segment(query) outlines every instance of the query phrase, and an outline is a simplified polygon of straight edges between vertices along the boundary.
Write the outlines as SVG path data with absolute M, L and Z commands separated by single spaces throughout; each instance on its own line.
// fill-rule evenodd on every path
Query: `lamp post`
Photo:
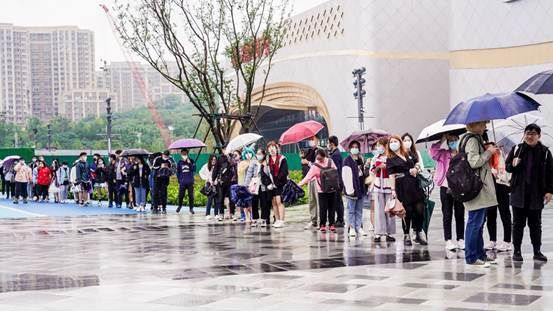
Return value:
M 48 151 L 51 151 L 51 141 L 52 135 L 51 128 L 51 124 L 47 124 L 47 140 L 48 138 L 47 145 Z
M 106 100 L 106 112 L 107 123 L 106 130 L 108 149 L 108 154 L 111 154 L 112 146 L 112 120 L 111 103 L 111 99 L 109 96 Z
M 364 110 L 363 99 L 366 94 L 366 92 L 363 88 L 366 81 L 363 76 L 366 72 L 366 68 L 364 67 L 352 70 L 352 73 L 355 79 L 353 83 L 355 87 L 355 91 L 353 94 L 357 101 L 358 111 L 358 115 L 359 129 L 362 130 L 364 129 Z

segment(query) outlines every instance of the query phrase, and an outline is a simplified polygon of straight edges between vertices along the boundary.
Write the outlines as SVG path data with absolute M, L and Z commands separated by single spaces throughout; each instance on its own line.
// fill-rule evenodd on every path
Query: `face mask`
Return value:
M 316 161 L 321 162 L 323 161 L 323 158 L 318 157 L 317 156 Z
M 188 157 L 187 155 L 183 155 L 181 156 L 184 161 L 185 161 L 189 158 Z
M 359 149 L 357 148 L 351 148 L 350 151 L 352 155 L 358 155 L 359 153 Z
M 449 141 L 448 144 L 449 149 L 453 150 L 457 150 L 458 146 L 458 141 Z
M 271 155 L 276 155 L 277 151 L 276 152 L 276 148 L 272 147 L 274 148 L 270 148 L 269 151 Z
M 309 139 L 308 144 L 310 147 L 315 147 L 316 146 L 316 142 L 314 140 L 310 140 Z
M 253 157 L 253 155 L 249 153 L 247 154 L 246 155 L 246 159 L 249 160 Z
M 380 146 L 378 146 L 374 152 L 375 155 L 379 155 L 384 154 L 384 147 Z
M 258 161 L 262 161 L 264 158 L 264 156 L 259 154 L 257 155 L 256 156 L 256 157 Z
M 408 140 L 406 141 L 404 141 L 404 145 L 406 149 L 410 149 L 412 145 L 412 141 Z
M 390 145 L 390 149 L 395 152 L 399 150 L 400 148 L 400 143 L 398 142 L 391 142 Z

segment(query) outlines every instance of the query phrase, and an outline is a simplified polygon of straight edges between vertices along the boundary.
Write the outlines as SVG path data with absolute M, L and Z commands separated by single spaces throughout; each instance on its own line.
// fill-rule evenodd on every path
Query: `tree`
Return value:
M 117 0 L 115 10 L 117 17 L 116 28 L 125 46 L 144 60 L 170 82 L 185 93 L 203 120 L 207 122 L 210 131 L 216 144 L 220 146 L 227 143 L 237 121 L 245 128 L 249 128 L 252 120 L 252 94 L 256 82 L 260 82 L 263 94 L 274 56 L 283 45 L 283 41 L 291 10 L 288 0 Z

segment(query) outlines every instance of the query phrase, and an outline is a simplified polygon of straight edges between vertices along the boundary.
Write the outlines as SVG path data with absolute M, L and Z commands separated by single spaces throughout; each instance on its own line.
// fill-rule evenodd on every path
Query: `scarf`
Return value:
M 279 174 L 280 166 L 279 168 L 281 156 L 282 155 L 278 154 L 277 153 L 276 160 L 273 160 L 273 158 L 271 155 L 269 159 L 269 164 L 271 172 L 273 173 L 273 176 L 278 176 Z

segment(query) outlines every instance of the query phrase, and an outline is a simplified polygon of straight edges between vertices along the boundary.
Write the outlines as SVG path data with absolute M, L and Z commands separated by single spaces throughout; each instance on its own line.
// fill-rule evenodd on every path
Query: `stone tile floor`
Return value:
M 529 244 L 524 248 L 526 261 L 521 264 L 513 264 L 507 254 L 498 254 L 499 264 L 489 269 L 464 266 L 462 252 L 445 252 L 442 239 L 441 216 L 436 208 L 429 235 L 430 245 L 426 247 L 416 246 L 406 248 L 400 243 L 375 243 L 369 238 L 348 239 L 341 230 L 336 234 L 303 231 L 302 215 L 307 215 L 303 209 L 291 214 L 292 222 L 284 229 L 247 228 L 239 223 L 208 223 L 202 215 L 114 215 L 58 218 L 0 219 L 0 310 L 261 310 L 369 310 L 553 310 L 553 264 L 537 264 L 531 260 Z M 552 209 L 545 209 L 544 214 L 544 252 L 553 259 Z

